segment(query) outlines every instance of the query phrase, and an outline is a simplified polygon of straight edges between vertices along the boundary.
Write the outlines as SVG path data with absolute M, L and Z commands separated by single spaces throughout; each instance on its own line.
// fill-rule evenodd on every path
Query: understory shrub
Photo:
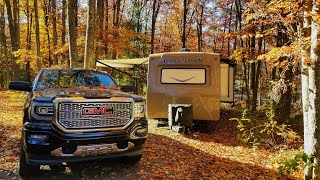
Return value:
M 272 105 L 268 105 L 264 115 L 266 116 L 257 118 L 254 116 L 249 117 L 246 110 L 243 111 L 241 118 L 232 118 L 229 120 L 237 121 L 238 124 L 237 127 L 239 131 L 238 137 L 243 143 L 255 146 L 259 146 L 261 145 L 271 147 L 276 147 L 280 145 L 290 146 L 295 145 L 300 141 L 300 136 L 289 127 L 291 126 L 284 124 L 279 124 L 275 119 L 275 114 L 274 109 Z

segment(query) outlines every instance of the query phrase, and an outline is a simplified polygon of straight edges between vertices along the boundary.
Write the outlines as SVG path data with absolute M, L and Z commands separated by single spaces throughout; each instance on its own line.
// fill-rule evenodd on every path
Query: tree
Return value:
M 12 52 L 18 51 L 20 45 L 19 24 L 19 4 L 17 0 L 13 0 L 11 5 L 11 3 L 10 0 L 5 0 L 9 25 L 10 35 L 11 42 L 11 46 Z M 13 77 L 16 79 L 21 79 L 21 77 L 19 77 L 19 67 L 16 63 L 16 59 L 12 54 L 12 61 Z M 13 3 L 13 7 L 12 9 L 12 5 Z
M 152 16 L 151 33 L 151 48 L 150 53 L 152 54 L 154 53 L 154 49 L 155 33 L 156 23 L 158 15 L 160 8 L 161 0 L 153 0 Z
M 30 9 L 29 0 L 26 1 L 26 5 L 27 11 L 26 10 L 27 24 L 27 33 L 26 40 L 27 44 L 26 45 L 26 49 L 27 51 L 31 51 L 32 46 L 31 45 L 32 41 L 31 43 L 31 39 L 32 23 L 33 23 L 32 18 L 32 12 L 31 14 Z M 26 77 L 25 79 L 27 82 L 31 82 L 31 74 L 30 59 L 27 59 L 26 62 Z
M 121 1 L 122 0 L 114 0 L 113 3 L 113 25 L 115 33 L 114 31 L 113 36 L 114 36 L 113 38 L 117 40 L 119 37 L 120 18 Z M 118 42 L 116 42 L 113 47 L 112 58 L 112 59 L 116 59 L 118 55 Z
M 198 39 L 197 37 L 198 41 L 198 52 L 202 52 L 202 45 L 203 43 L 202 44 L 203 39 L 202 41 L 203 31 L 203 21 L 204 11 L 204 7 L 205 5 L 201 3 L 199 5 L 200 10 L 200 14 L 197 21 L 197 35 Z
M 308 121 L 309 98 L 309 87 L 308 89 L 309 81 L 308 70 L 308 66 L 306 65 L 307 59 L 310 59 L 310 48 L 311 47 L 306 44 L 302 46 L 302 50 L 303 54 L 301 61 L 301 79 L 302 105 L 302 109 L 304 124 L 304 142 L 306 145 L 304 146 L 304 150 L 306 154 L 311 155 L 313 150 L 311 146 L 310 145 L 312 141 L 312 135 L 310 135 L 310 131 L 309 130 L 313 127 L 308 127 L 311 125 Z M 310 37 L 311 35 L 311 16 L 310 16 L 312 9 L 312 4 L 311 0 L 307 0 L 305 3 L 304 12 L 304 18 L 303 29 L 302 40 Z M 312 176 L 312 168 L 305 168 L 305 179 L 310 179 Z
M 0 85 L 4 85 L 5 86 L 7 85 L 10 78 L 9 74 L 8 57 L 8 52 L 6 39 L 5 30 L 5 11 L 4 4 L 0 4 L 0 55 L 0 61 L 2 65 L 1 68 L 1 77 L 2 81 L 0 81 Z
M 67 1 L 68 11 L 68 28 L 69 46 L 69 67 L 71 68 L 75 68 L 80 66 L 78 61 L 78 57 L 77 38 L 77 0 L 69 0 Z
M 42 66 L 42 63 L 40 57 L 41 53 L 40 55 L 40 35 L 39 20 L 38 5 L 38 1 L 36 0 L 34 0 L 34 6 L 35 22 L 35 29 L 36 43 L 36 47 L 37 63 L 37 71 L 41 71 L 40 70 Z
M 86 35 L 85 50 L 84 68 L 87 69 L 91 69 L 95 68 L 95 45 L 94 41 L 95 27 L 95 19 L 96 1 L 94 0 L 88 0 L 88 7 L 87 20 Z
M 320 76 L 320 24 L 319 20 L 320 8 L 320 0 L 317 0 L 312 3 L 308 2 L 306 5 L 307 13 L 312 5 L 311 15 L 312 13 L 311 22 L 311 35 L 310 58 L 310 65 L 308 68 L 308 81 L 309 79 L 308 88 L 308 104 L 304 98 L 304 107 L 308 107 L 308 115 L 303 117 L 308 119 L 304 120 L 305 124 L 306 137 L 305 138 L 305 152 L 311 157 L 311 161 L 316 166 L 312 167 L 306 167 L 308 168 L 305 175 L 305 179 L 311 179 L 315 178 L 315 170 L 320 170 L 320 136 L 319 138 L 320 130 L 320 82 L 318 79 Z M 309 22 L 308 17 L 310 14 L 305 16 L 305 27 L 306 29 Z M 302 88 L 305 88 L 306 84 L 302 84 L 305 86 Z
M 52 12 L 51 11 L 52 26 L 53 34 L 52 32 L 53 36 L 53 64 L 56 65 L 58 64 L 58 58 L 55 52 L 56 52 L 57 48 L 58 40 L 57 23 L 56 16 L 57 18 L 57 7 L 56 0 L 51 0 Z
M 62 10 L 61 19 L 62 23 L 61 36 L 61 42 L 63 46 L 66 42 L 66 10 L 67 4 L 66 0 L 62 0 L 62 8 L 61 6 Z
M 108 39 L 109 34 L 105 32 L 108 32 L 109 30 L 109 1 L 107 0 L 105 0 L 105 19 L 104 17 L 105 21 L 105 29 L 104 36 L 104 40 Z M 107 57 L 108 54 L 108 45 L 109 44 L 105 43 L 105 47 L 104 50 Z
M 43 0 L 43 6 L 44 20 L 46 34 L 48 47 L 48 63 L 45 64 L 49 67 L 54 64 L 52 58 L 51 40 L 50 27 L 50 18 L 49 18 L 51 15 L 52 14 L 50 6 L 50 1 L 52 0 Z
M 98 38 L 99 42 L 102 42 L 104 38 L 104 25 L 105 17 L 104 13 L 105 9 L 105 0 L 98 0 L 97 3 L 97 20 Z M 100 44 L 97 48 L 96 58 L 103 55 L 103 47 L 100 46 Z
M 188 8 L 187 0 L 184 0 L 183 3 L 183 20 L 182 35 L 181 39 L 182 43 L 182 48 L 186 48 L 186 23 L 188 10 L 187 6 Z

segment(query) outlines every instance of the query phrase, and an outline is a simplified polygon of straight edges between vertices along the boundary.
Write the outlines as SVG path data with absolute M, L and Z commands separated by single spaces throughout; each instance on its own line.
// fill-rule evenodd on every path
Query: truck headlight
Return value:
M 41 104 L 43 103 L 35 103 L 34 106 L 34 112 L 36 115 L 45 116 L 49 116 L 53 115 L 54 111 L 54 109 L 53 104 L 45 103 Z
M 145 117 L 145 103 L 143 102 L 138 102 L 134 103 L 134 117 L 137 118 L 141 118 Z

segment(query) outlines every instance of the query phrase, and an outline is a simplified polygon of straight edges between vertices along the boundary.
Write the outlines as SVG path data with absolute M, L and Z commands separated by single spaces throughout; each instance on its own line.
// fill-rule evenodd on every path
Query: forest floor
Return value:
M 68 168 L 64 173 L 57 173 L 51 172 L 47 166 L 43 166 L 41 175 L 34 179 L 125 179 L 278 179 L 279 175 L 278 171 L 279 163 L 299 153 L 299 149 L 272 149 L 254 148 L 241 144 L 237 137 L 237 125 L 235 121 L 229 121 L 229 118 L 241 115 L 234 108 L 223 111 L 220 121 L 214 122 L 210 133 L 199 132 L 195 132 L 191 135 L 181 135 L 169 130 L 165 127 L 157 128 L 155 120 L 149 120 L 149 135 L 141 161 L 135 165 L 128 164 L 114 160 L 104 160 L 82 163 L 75 168 Z M 0 91 L 0 179 L 20 179 L 18 172 L 20 137 L 20 131 L 22 124 L 22 110 L 25 94 L 9 91 Z M 284 179 L 302 179 L 302 171 L 293 174 L 289 177 L 281 177 Z

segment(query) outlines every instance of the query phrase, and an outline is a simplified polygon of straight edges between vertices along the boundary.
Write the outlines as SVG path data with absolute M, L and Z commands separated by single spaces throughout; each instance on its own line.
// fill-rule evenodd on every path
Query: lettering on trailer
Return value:
M 162 60 L 164 64 L 199 64 L 203 62 L 203 60 L 199 58 L 194 59 L 184 58 L 163 58 Z
M 111 107 L 83 107 L 82 111 L 82 115 L 109 115 L 113 114 L 113 108 Z

